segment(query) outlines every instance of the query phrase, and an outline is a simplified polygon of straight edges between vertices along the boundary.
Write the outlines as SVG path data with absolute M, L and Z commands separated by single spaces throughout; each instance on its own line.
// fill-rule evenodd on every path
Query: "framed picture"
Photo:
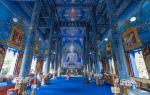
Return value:
M 22 41 L 25 34 L 24 35 L 24 31 L 21 25 L 14 25 L 11 30 L 12 32 L 9 40 L 7 44 L 10 46 L 11 46 L 17 49 L 22 50 L 23 45 Z
M 137 28 L 135 27 L 128 27 L 124 33 L 123 36 L 124 46 L 126 51 L 133 50 L 140 47 L 141 46 L 141 42 L 138 36 L 137 32 Z

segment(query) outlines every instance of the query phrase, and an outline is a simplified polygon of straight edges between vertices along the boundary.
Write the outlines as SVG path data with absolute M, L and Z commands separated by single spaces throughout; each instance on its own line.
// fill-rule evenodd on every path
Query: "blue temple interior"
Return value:
M 150 95 L 150 0 L 0 0 L 0 95 L 68 95 L 133 95 Z

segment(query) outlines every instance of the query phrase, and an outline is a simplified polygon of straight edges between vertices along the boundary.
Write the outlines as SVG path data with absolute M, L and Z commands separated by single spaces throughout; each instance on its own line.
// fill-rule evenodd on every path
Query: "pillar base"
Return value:
M 125 87 L 121 87 L 121 91 L 122 95 L 128 95 L 127 90 Z
M 48 84 L 50 82 L 49 78 L 51 77 L 47 76 L 43 76 L 41 84 L 42 85 Z
M 99 86 L 100 85 L 100 81 L 98 76 L 96 76 L 96 85 Z
M 16 89 L 18 89 L 18 95 L 27 95 L 27 85 L 28 87 L 27 83 L 16 83 L 15 88 Z
M 27 95 L 27 89 L 29 81 L 29 77 L 16 77 L 15 80 L 16 86 L 15 84 L 15 89 L 18 89 L 18 95 Z
M 57 79 L 57 73 L 54 73 L 53 75 L 53 79 Z
M 36 95 L 36 92 L 34 88 L 31 93 L 31 95 Z

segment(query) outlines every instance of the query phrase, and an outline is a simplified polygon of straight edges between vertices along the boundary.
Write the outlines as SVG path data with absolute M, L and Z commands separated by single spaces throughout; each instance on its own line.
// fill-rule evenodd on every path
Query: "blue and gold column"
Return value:
M 50 72 L 49 74 L 50 68 L 51 57 L 51 53 L 52 39 L 53 32 L 54 18 L 54 12 L 53 14 L 52 10 L 50 10 L 51 11 L 50 14 L 51 12 L 50 16 L 51 20 L 50 24 L 51 22 L 50 27 L 49 35 L 48 42 L 48 56 L 45 66 L 45 71 L 43 75 L 44 75 L 44 80 L 45 80 L 44 84 L 50 83 L 49 82 Z
M 59 47 L 58 49 L 59 45 L 58 35 L 59 37 L 58 33 L 60 32 L 56 31 L 56 39 L 55 43 L 54 56 L 54 64 L 53 62 L 54 66 L 53 78 L 56 79 L 57 75 L 58 63 L 58 51 Z
M 119 32 L 118 28 L 118 24 L 117 9 L 115 2 L 115 0 L 106 0 L 107 10 L 108 15 L 110 19 L 109 24 L 111 31 L 110 30 L 110 35 L 112 42 L 112 48 L 114 59 L 117 61 L 115 61 L 117 65 L 116 65 L 117 67 L 120 80 L 120 82 L 123 78 L 123 80 L 127 80 L 129 79 L 129 75 L 127 66 L 125 56 L 123 44 L 122 39 L 121 32 Z M 121 93 L 124 95 L 124 94 L 126 95 L 127 93 L 126 87 L 121 87 Z M 119 85 L 115 82 L 113 82 L 114 84 L 114 89 L 118 88 L 117 85 Z M 113 76 L 113 81 L 115 81 L 115 76 Z M 114 95 L 118 95 L 119 94 L 114 92 Z
M 22 62 L 20 71 L 19 75 L 20 76 L 15 79 L 16 81 L 16 86 L 15 88 L 19 89 L 19 95 L 26 95 L 27 92 L 26 91 L 27 84 L 29 80 L 29 76 L 31 64 L 32 59 L 30 58 L 32 58 L 33 48 L 35 46 L 33 46 L 35 39 L 35 35 L 36 31 L 35 27 L 37 27 L 39 18 L 39 16 L 41 8 L 41 1 L 43 0 L 36 0 L 34 4 L 33 12 L 32 16 L 32 20 L 30 30 L 28 34 L 26 45 L 24 51 L 23 59 Z
M 92 31 L 92 35 L 93 41 L 92 39 L 93 45 L 93 47 L 94 51 L 93 49 L 94 56 L 94 60 L 93 69 L 95 69 L 96 73 L 96 84 L 98 87 L 99 83 L 100 85 L 99 80 L 100 68 L 98 60 L 98 53 L 97 55 L 98 50 L 97 37 L 96 33 L 97 35 L 97 27 L 96 20 L 95 11 L 96 10 L 92 9 L 91 14 L 91 21 Z
M 50 27 L 49 33 L 48 44 L 48 48 L 49 46 L 48 53 L 48 57 L 47 61 L 45 65 L 46 65 L 45 68 L 45 72 L 44 76 L 47 76 L 49 73 L 50 67 L 51 57 L 51 53 L 52 39 L 53 32 L 54 18 L 54 14 L 52 10 L 50 10 L 50 14 L 51 12 L 50 16 L 51 20 L 50 24 L 51 22 Z
M 107 5 L 107 9 L 110 19 L 109 26 L 110 24 L 111 31 L 112 47 L 113 51 L 113 55 L 116 60 L 117 67 L 120 80 L 121 79 L 128 79 L 129 77 L 129 75 L 126 62 L 124 50 L 122 39 L 121 32 L 119 32 L 117 28 L 118 28 L 117 22 L 118 24 L 118 22 L 116 10 L 116 5 L 113 3 L 116 1 L 112 0 L 106 0 Z
M 93 40 L 92 38 L 93 46 L 94 51 L 93 49 L 94 57 L 94 62 L 96 69 L 95 67 L 96 73 L 97 74 L 101 73 L 100 72 L 100 69 L 98 59 L 98 53 L 97 55 L 98 51 L 97 36 L 97 24 L 95 23 L 97 23 L 95 18 L 96 18 L 95 14 L 95 10 L 93 9 L 92 8 L 91 15 L 91 20 L 92 32 L 92 36 Z

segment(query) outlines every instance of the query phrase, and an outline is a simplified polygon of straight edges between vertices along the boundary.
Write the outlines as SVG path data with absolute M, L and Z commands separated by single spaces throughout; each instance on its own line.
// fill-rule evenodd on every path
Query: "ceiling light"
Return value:
M 14 17 L 13 20 L 13 22 L 18 22 L 18 19 Z
M 105 41 L 108 41 L 108 38 L 105 38 Z
M 41 41 L 41 38 L 39 38 L 39 41 Z
M 131 17 L 130 20 L 132 22 L 136 21 L 136 17 Z
M 53 54 L 56 54 L 56 52 L 53 52 Z

